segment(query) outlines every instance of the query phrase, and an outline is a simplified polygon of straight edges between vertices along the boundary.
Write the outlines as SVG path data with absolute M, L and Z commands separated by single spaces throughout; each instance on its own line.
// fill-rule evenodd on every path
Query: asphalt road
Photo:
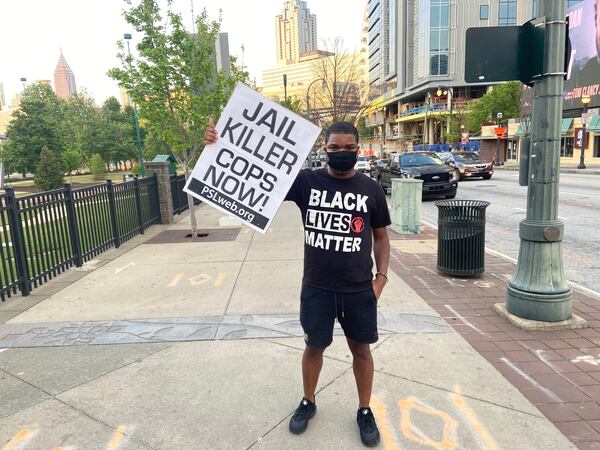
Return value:
M 600 175 L 561 174 L 559 216 L 565 223 L 565 239 L 563 243 L 563 252 L 565 272 L 568 280 L 600 293 Z M 514 258 L 518 257 L 519 243 L 518 231 L 520 221 L 525 218 L 527 198 L 527 188 L 518 185 L 518 173 L 514 171 L 497 171 L 491 180 L 472 179 L 459 182 L 457 199 L 485 200 L 492 203 L 487 210 L 486 244 L 488 248 Z M 434 204 L 435 200 L 426 200 L 423 205 L 423 220 L 437 224 L 437 209 Z

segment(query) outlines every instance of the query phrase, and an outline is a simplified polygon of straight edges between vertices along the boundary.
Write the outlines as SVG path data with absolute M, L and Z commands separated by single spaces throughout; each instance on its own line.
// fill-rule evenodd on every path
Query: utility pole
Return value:
M 540 0 L 539 16 L 546 18 L 546 38 L 545 42 L 543 80 L 535 84 L 534 91 L 529 179 L 526 218 L 520 224 L 520 236 L 521 240 L 516 274 L 509 283 L 506 307 L 509 313 L 524 319 L 548 322 L 564 321 L 571 318 L 572 292 L 564 274 L 561 243 L 564 235 L 564 224 L 558 217 L 560 142 L 560 128 L 562 116 L 562 95 L 564 71 L 566 20 L 565 1 Z

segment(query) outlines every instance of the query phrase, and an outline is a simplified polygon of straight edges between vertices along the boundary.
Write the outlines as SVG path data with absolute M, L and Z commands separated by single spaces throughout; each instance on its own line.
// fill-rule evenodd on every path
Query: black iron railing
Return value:
M 187 194 L 183 190 L 186 183 L 185 175 L 172 174 L 170 177 L 171 192 L 173 208 L 173 214 L 180 214 L 185 211 L 189 208 Z M 201 203 L 199 200 L 194 198 L 194 204 L 196 205 Z
M 4 194 L 0 195 L 0 243 L 0 297 L 2 301 L 20 291 L 23 295 L 27 295 L 35 288 L 73 266 L 79 266 L 112 247 L 118 247 L 124 242 L 139 234 L 152 225 L 160 222 L 160 216 L 157 180 L 155 176 L 114 185 L 110 179 L 104 184 L 73 190 L 70 184 L 65 184 L 64 188 L 16 198 L 13 187 L 7 187 Z

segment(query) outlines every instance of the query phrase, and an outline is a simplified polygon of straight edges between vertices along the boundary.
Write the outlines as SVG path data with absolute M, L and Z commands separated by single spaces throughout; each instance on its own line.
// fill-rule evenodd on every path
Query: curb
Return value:
M 581 169 L 561 168 L 559 173 L 568 174 L 579 174 L 596 175 L 600 175 L 600 169 Z M 504 168 L 500 167 L 494 167 L 494 171 L 507 171 L 518 172 L 520 168 L 516 167 L 513 168 L 509 167 Z

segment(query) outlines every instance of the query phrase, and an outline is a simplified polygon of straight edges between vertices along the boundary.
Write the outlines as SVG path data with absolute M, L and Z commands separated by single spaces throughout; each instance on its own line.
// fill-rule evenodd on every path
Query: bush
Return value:
M 34 179 L 35 184 L 44 191 L 55 189 L 62 187 L 64 183 L 64 169 L 62 159 L 55 154 L 55 153 L 44 146 L 41 151 L 39 163 L 38 163 Z
M 93 154 L 90 159 L 89 166 L 90 166 L 90 170 L 95 180 L 104 180 L 106 172 L 106 168 L 105 163 L 102 158 L 99 154 Z
M 137 175 L 139 175 L 141 173 L 141 169 L 139 165 L 134 165 L 131 170 L 131 173 Z

